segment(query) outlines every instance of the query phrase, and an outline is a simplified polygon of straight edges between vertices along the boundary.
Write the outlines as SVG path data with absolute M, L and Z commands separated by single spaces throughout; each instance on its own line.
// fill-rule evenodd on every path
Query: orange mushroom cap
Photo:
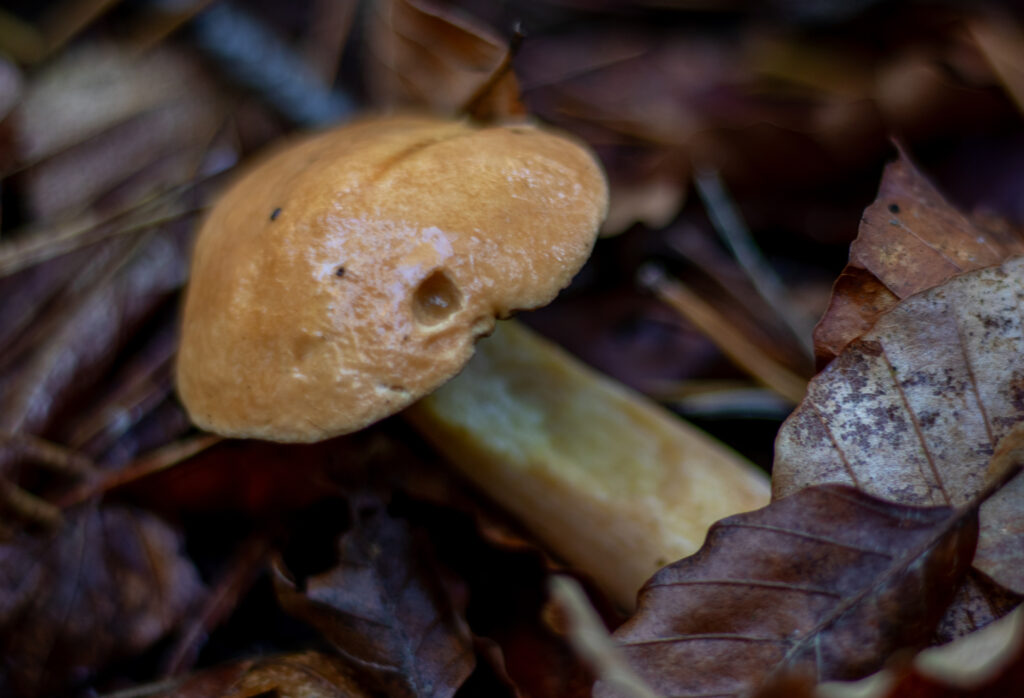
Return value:
M 419 117 L 390 117 L 362 121 L 304 139 L 275 152 L 249 171 L 221 197 L 198 234 L 185 302 L 177 371 L 179 394 L 196 425 L 224 435 L 283 441 L 315 441 L 360 429 L 407 406 L 457 374 L 472 354 L 475 341 L 492 330 L 496 318 L 549 303 L 570 281 L 588 257 L 607 209 L 607 186 L 602 170 L 590 152 L 573 140 L 530 126 L 474 127 L 466 123 Z

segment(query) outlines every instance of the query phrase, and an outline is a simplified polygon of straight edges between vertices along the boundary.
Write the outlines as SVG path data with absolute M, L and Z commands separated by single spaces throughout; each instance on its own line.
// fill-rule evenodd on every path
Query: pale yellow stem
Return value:
M 418 430 L 484 491 L 514 514 L 556 553 L 588 574 L 621 606 L 630 609 L 643 582 L 661 566 L 697 551 L 710 525 L 720 518 L 766 505 L 769 500 L 768 476 L 740 456 L 651 401 L 587 367 L 557 347 L 517 323 L 500 323 L 493 336 L 479 343 L 476 355 L 459 376 L 405 413 Z

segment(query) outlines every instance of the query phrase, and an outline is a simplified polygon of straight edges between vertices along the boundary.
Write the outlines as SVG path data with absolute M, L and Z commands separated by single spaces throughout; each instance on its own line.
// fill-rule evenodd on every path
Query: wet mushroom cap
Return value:
M 283 441 L 315 441 L 356 430 L 406 407 L 457 374 L 472 354 L 475 341 L 492 330 L 496 318 L 549 303 L 569 282 L 588 257 L 607 208 L 607 186 L 599 165 L 586 149 L 570 139 L 528 126 L 476 128 L 465 123 L 426 118 L 396 117 L 359 122 L 304 139 L 275 152 L 247 172 L 219 200 L 198 234 L 185 304 L 177 372 L 179 394 L 197 426 L 225 435 Z

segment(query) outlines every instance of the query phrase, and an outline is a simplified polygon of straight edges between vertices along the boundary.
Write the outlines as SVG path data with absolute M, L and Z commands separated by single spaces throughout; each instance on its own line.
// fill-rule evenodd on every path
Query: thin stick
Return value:
M 62 510 L 82 503 L 116 488 L 149 476 L 178 464 L 219 443 L 224 437 L 210 434 L 204 434 L 190 439 L 169 444 L 137 460 L 122 470 L 110 473 L 88 484 L 73 490 L 58 498 L 54 503 L 57 508 Z
M 96 473 L 96 467 L 90 459 L 72 449 L 30 434 L 18 433 L 20 434 L 0 434 L 0 441 L 23 457 L 30 458 L 39 465 L 55 472 L 80 477 L 87 476 Z
M 794 404 L 799 404 L 806 392 L 807 381 L 772 359 L 719 314 L 714 308 L 678 280 L 669 278 L 662 270 L 652 265 L 641 268 L 638 277 L 639 283 L 653 292 L 664 302 L 676 310 L 707 336 L 738 366 L 746 371 L 757 380 Z
M 552 576 L 548 586 L 549 594 L 565 613 L 569 622 L 568 640 L 579 657 L 590 667 L 597 679 L 613 688 L 616 694 L 625 698 L 661 698 L 660 694 L 651 689 L 641 677 L 634 672 L 600 619 L 577 581 L 565 575 Z
M 813 359 L 813 347 L 812 338 L 813 324 L 800 314 L 790 300 L 788 291 L 778 276 L 761 254 L 750 232 L 717 172 L 713 170 L 697 168 L 694 175 L 695 188 L 704 205 L 711 222 L 751 281 L 752 285 L 794 335 L 809 359 Z

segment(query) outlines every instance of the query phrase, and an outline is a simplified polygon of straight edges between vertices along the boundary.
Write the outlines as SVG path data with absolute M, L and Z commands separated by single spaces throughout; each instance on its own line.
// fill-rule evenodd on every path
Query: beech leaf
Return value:
M 924 650 L 912 659 L 908 659 L 856 683 L 829 682 L 818 687 L 815 698 L 900 698 L 911 695 L 916 698 L 995 697 L 1014 695 L 1019 692 L 1024 673 L 1024 606 L 979 630 L 948 644 Z
M 151 514 L 123 507 L 101 507 L 82 511 L 54 536 L 36 536 L 22 532 L 0 546 L 0 694 L 6 696 L 64 695 L 69 682 L 82 679 L 115 658 L 139 653 L 176 626 L 204 592 L 197 571 L 183 553 L 180 537 L 172 528 Z
M 894 649 L 926 644 L 954 592 L 954 588 L 969 567 L 977 532 L 976 508 L 913 508 L 887 502 L 846 486 L 830 485 L 806 489 L 755 511 L 730 517 L 713 525 L 700 551 L 661 570 L 641 590 L 638 612 L 614 633 L 631 665 L 652 688 L 667 697 L 748 695 L 769 681 L 809 675 L 814 681 L 858 678 L 876 670 Z M 618 694 L 599 682 L 595 697 L 609 698 Z
M 379 0 L 373 4 L 369 25 L 369 84 L 375 103 L 381 106 L 427 108 L 438 113 L 454 113 L 481 97 L 487 105 L 475 104 L 476 116 L 499 117 L 522 114 L 525 110 L 519 101 L 519 86 L 512 71 L 502 72 L 509 53 L 509 44 L 482 22 L 453 8 L 427 0 Z M 486 90 L 486 95 L 477 94 L 480 89 Z
M 1021 300 L 1024 295 L 1024 257 L 1016 257 L 999 266 L 960 275 L 937 287 L 906 299 L 880 319 L 809 384 L 806 398 L 779 431 L 773 475 L 773 497 L 785 496 L 810 485 L 832 482 L 847 483 L 874 495 L 910 505 L 961 505 L 976 496 L 986 483 L 986 469 L 998 443 L 1024 418 L 1024 333 Z M 1024 478 L 1017 477 L 981 507 L 981 530 L 974 566 L 1010 591 L 1024 593 L 1024 548 L 1019 541 L 1024 529 Z
M 836 282 L 829 307 L 814 332 L 815 353 L 820 367 L 836 357 L 845 346 L 871 328 L 880 315 L 908 296 L 933 287 L 960 273 L 998 264 L 1010 257 L 1024 253 L 1024 233 L 990 221 L 985 224 L 963 213 L 950 204 L 901 151 L 900 159 L 886 166 L 876 199 L 864 212 L 856 239 L 851 246 L 849 263 Z
M 395 698 L 443 698 L 452 696 L 474 669 L 475 661 L 471 635 L 446 595 L 435 568 L 404 522 L 389 516 L 381 505 L 360 505 L 355 527 L 340 538 L 338 547 L 339 561 L 332 569 L 307 579 L 302 590 L 290 580 L 281 563 L 277 565 L 275 580 L 279 598 L 286 611 L 312 624 L 357 668 L 364 679 Z

